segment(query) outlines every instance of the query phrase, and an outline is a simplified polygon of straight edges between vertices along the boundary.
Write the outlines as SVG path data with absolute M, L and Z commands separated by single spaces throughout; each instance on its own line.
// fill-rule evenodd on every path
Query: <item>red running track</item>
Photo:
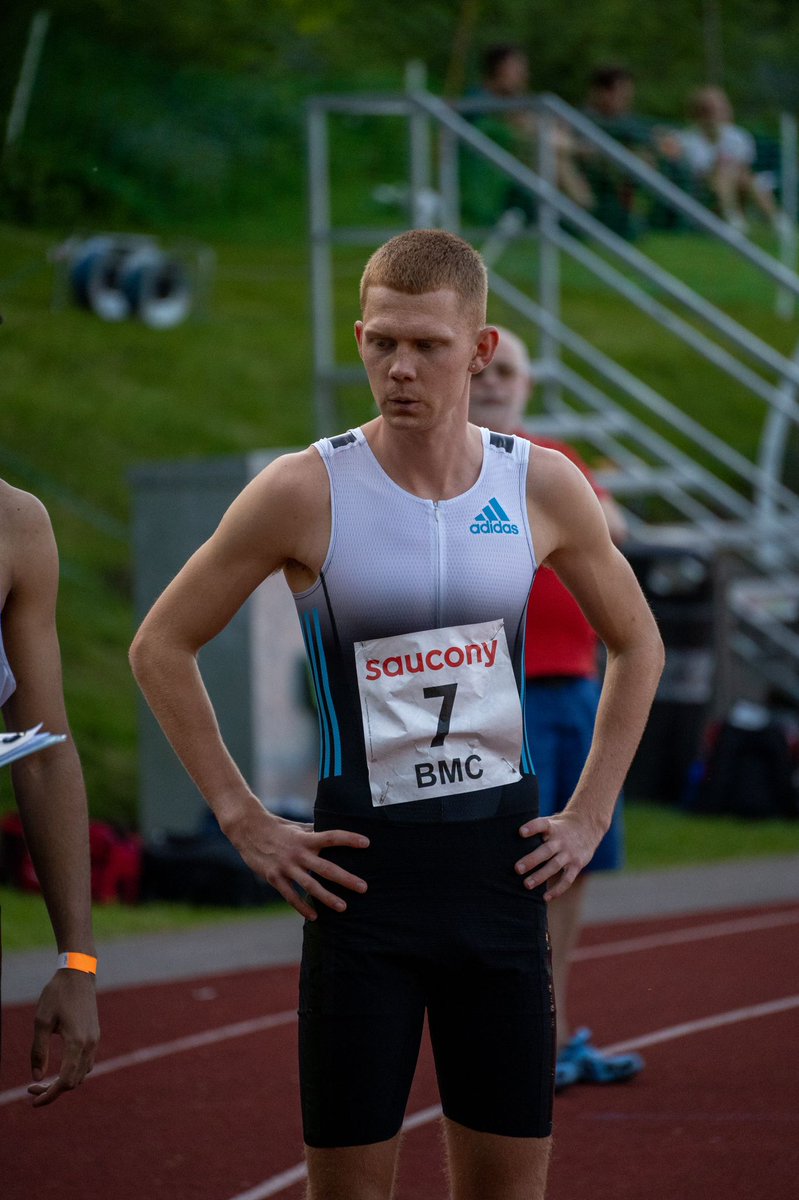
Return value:
M 778 906 L 593 927 L 586 930 L 573 972 L 573 1013 L 592 1025 L 597 1044 L 639 1046 L 648 1063 L 641 1077 L 617 1087 L 575 1087 L 556 1099 L 556 1139 L 547 1200 L 787 1200 L 799 1195 L 799 976 L 797 965 L 798 906 Z M 267 1196 L 301 1200 L 303 1167 L 295 1061 L 296 967 L 265 969 L 102 993 L 103 1052 L 94 1074 L 80 1090 L 46 1109 L 33 1111 L 25 1097 L 32 1008 L 20 1005 L 5 1011 L 3 1076 L 0 1082 L 0 1194 L 4 1200 L 261 1200 Z M 425 1046 L 413 1088 L 396 1200 L 446 1200 L 430 1049 Z

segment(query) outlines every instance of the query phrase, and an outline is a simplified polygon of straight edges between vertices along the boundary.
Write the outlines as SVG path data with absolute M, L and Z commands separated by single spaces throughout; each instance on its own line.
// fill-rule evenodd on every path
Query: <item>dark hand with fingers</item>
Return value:
M 93 1068 L 99 1033 L 94 976 L 68 969 L 57 971 L 43 991 L 39 1000 L 34 1025 L 34 1035 L 31 1053 L 31 1066 L 34 1082 L 27 1089 L 34 1096 L 33 1107 L 41 1107 L 53 1103 L 63 1093 L 77 1088 Z M 45 1082 L 53 1035 L 62 1040 L 62 1055 L 58 1076 Z
M 346 911 L 346 901 L 326 888 L 322 879 L 360 894 L 367 890 L 366 882 L 322 856 L 322 851 L 332 847 L 368 848 L 369 840 L 365 836 L 341 830 L 314 832 L 312 826 L 291 821 L 270 814 L 259 806 L 260 811 L 253 810 L 224 831 L 248 865 L 265 880 L 306 919 L 314 920 L 317 914 L 310 900 L 319 902 L 339 912 Z
M 591 821 L 568 809 L 552 817 L 537 818 L 522 825 L 519 832 L 523 838 L 540 838 L 538 847 L 515 863 L 515 871 L 524 878 L 524 887 L 531 889 L 544 884 L 548 885 L 543 898 L 548 901 L 563 895 L 590 861 L 604 832 Z

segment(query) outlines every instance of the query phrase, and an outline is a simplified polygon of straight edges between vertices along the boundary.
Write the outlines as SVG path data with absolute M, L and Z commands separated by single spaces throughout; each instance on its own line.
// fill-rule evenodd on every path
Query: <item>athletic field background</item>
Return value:
M 97 44 L 59 33 L 59 52 L 44 62 L 44 99 L 32 107 L 30 138 L 38 153 L 9 162 L 0 223 L 0 307 L 6 322 L 0 333 L 0 474 L 12 483 L 38 493 L 50 509 L 61 553 L 60 629 L 68 706 L 87 781 L 92 815 L 136 827 L 136 725 L 134 687 L 125 658 L 132 631 L 127 472 L 140 461 L 234 454 L 258 448 L 305 445 L 312 439 L 308 272 L 301 86 L 286 73 L 255 94 L 241 75 L 176 72 L 165 109 L 166 66 L 138 54 L 109 54 L 105 75 L 118 74 L 119 138 L 87 140 L 81 153 L 73 130 L 60 152 L 75 156 L 72 174 L 58 163 L 59 192 L 50 158 L 64 133 L 63 96 L 88 123 L 92 96 L 73 86 L 78 70 L 97 64 Z M 54 309 L 53 269 L 47 256 L 67 235 L 110 228 L 157 234 L 164 242 L 190 236 L 213 247 L 218 266 L 208 315 L 157 333 L 130 321 L 111 326 L 69 305 Z M 566 269 L 564 317 L 579 331 L 751 458 L 760 435 L 761 416 L 753 402 L 577 268 Z M 644 866 L 799 849 L 799 828 L 783 822 L 704 821 L 638 804 L 629 813 L 629 865 Z M 637 244 L 783 351 L 793 351 L 797 326 L 774 319 L 772 289 L 756 274 L 695 234 L 648 235 Z M 387 122 L 372 127 L 353 119 L 336 127 L 334 197 L 337 214 L 373 226 L 402 225 L 402 212 L 381 207 L 372 195 L 377 184 L 400 182 L 403 165 L 399 130 Z M 365 250 L 344 249 L 336 254 L 337 340 L 341 354 L 355 361 L 351 330 Z M 366 388 L 351 388 L 342 397 L 340 427 L 366 419 L 372 411 Z M 507 275 L 529 285 L 537 270 L 532 246 L 502 265 Z M 363 74 L 359 83 L 399 86 L 401 72 L 384 69 L 377 79 Z M 354 87 L 355 71 L 318 79 L 332 90 Z M 499 304 L 488 315 L 528 334 Z M 0 810 L 12 805 L 8 781 L 0 775 Z M 94 170 L 104 175 L 104 189 L 89 187 Z M 0 893 L 11 928 L 13 899 Z M 197 96 L 202 96 L 207 118 L 196 120 Z M 755 232 L 762 245 L 774 249 L 767 231 Z M 788 470 L 797 471 L 795 446 Z

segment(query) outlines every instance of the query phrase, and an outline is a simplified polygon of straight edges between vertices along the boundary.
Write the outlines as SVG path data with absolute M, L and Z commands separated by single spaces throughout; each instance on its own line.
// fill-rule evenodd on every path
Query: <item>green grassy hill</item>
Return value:
M 62 556 L 60 625 L 70 712 L 86 770 L 94 814 L 134 820 L 134 695 L 124 653 L 132 632 L 127 526 L 129 510 L 128 469 L 142 460 L 222 455 L 256 447 L 307 443 L 311 435 L 307 342 L 307 288 L 303 244 L 218 245 L 219 267 L 210 316 L 157 334 L 137 323 L 107 324 L 73 306 L 52 312 L 53 277 L 46 260 L 53 236 L 0 226 L 0 298 L 6 321 L 1 334 L 2 390 L 0 470 L 10 482 L 38 493 L 50 508 Z

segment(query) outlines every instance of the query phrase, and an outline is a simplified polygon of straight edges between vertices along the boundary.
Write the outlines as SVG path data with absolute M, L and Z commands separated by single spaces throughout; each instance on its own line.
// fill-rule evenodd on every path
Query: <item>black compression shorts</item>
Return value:
M 516 861 L 535 844 L 518 836 L 525 814 L 497 818 L 437 825 L 338 819 L 338 825 L 317 818 L 316 828 L 344 828 L 368 835 L 370 849 L 336 848 L 324 854 L 369 883 L 363 896 L 325 883 L 348 900 L 343 915 L 317 904 L 318 920 L 306 923 L 300 989 L 300 1071 L 305 1142 L 314 1148 L 373 1144 L 392 1138 L 401 1128 L 427 1014 L 443 1111 L 448 1118 L 473 1130 L 515 1137 L 546 1137 L 551 1131 L 555 1044 L 554 1004 L 543 889 L 529 892 L 513 869 Z

